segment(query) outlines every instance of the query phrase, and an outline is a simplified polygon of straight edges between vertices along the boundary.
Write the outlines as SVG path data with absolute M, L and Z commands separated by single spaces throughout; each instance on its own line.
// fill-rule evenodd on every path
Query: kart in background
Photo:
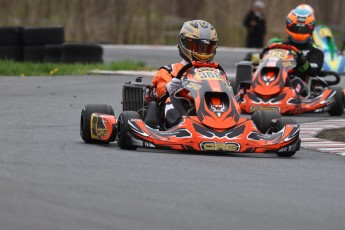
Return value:
M 242 152 L 261 153 L 274 153 L 282 157 L 291 157 L 300 147 L 299 126 L 292 118 L 285 118 L 275 111 L 259 111 L 253 114 L 250 120 L 240 116 L 240 107 L 231 87 L 221 67 L 216 63 L 204 63 L 192 62 L 183 67 L 176 77 L 182 79 L 182 88 L 170 96 L 171 101 L 181 114 L 184 114 L 177 125 L 169 128 L 166 124 L 164 116 L 164 103 L 168 97 L 158 98 L 155 93 L 155 89 L 139 82 L 130 82 L 125 84 L 123 90 L 123 111 L 119 116 L 117 120 L 107 105 L 101 105 L 97 110 L 95 105 L 87 106 L 82 110 L 80 130 L 82 138 L 85 142 L 94 143 L 108 143 L 116 138 L 119 147 L 123 149 L 135 149 L 139 147 L 145 147 L 197 152 L 225 152 L 238 153 Z M 240 89 L 249 89 L 250 79 L 240 83 Z M 147 115 L 153 107 L 155 116 Z M 158 122 L 152 122 L 151 117 L 159 117 Z
M 331 31 L 330 28 L 324 25 L 320 25 L 316 27 L 315 28 L 313 32 L 313 39 L 315 43 L 319 46 L 324 53 L 325 57 L 324 58 L 323 70 L 328 71 L 332 71 L 336 72 L 340 74 L 344 74 L 345 72 L 345 58 L 344 49 L 345 41 L 343 42 L 343 46 L 341 50 L 338 49 L 335 40 Z
M 306 77 L 305 81 L 299 80 L 302 79 L 294 75 L 294 70 L 296 63 L 297 56 L 303 54 L 296 47 L 288 45 L 275 43 L 269 46 L 260 63 L 256 68 L 255 72 L 252 74 L 252 67 L 250 62 L 243 62 L 238 64 L 235 82 L 237 86 L 245 75 L 252 75 L 251 86 L 245 93 L 238 91 L 236 96 L 242 99 L 242 103 L 240 104 L 241 110 L 247 113 L 253 113 L 259 110 L 271 110 L 279 112 L 282 114 L 298 114 L 310 112 L 321 112 L 326 111 L 332 116 L 342 116 L 344 109 L 344 90 L 340 87 L 333 86 L 340 82 L 340 77 L 338 73 L 328 71 L 324 71 L 317 77 Z M 329 78 L 323 78 L 326 76 L 333 76 L 336 80 L 329 80 Z

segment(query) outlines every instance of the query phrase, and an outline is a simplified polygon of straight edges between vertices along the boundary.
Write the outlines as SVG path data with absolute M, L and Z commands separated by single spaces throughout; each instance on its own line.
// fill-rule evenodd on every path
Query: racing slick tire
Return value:
M 105 141 L 95 140 L 91 139 L 91 129 L 90 125 L 91 121 L 91 115 L 96 112 L 99 113 L 111 115 L 114 115 L 114 111 L 112 107 L 110 105 L 102 104 L 88 104 L 83 108 L 81 112 L 80 129 L 80 134 L 85 143 L 99 143 L 106 144 L 110 142 L 110 141 L 114 141 L 116 136 L 112 137 L 109 141 Z
M 262 110 L 258 110 L 252 115 L 251 119 L 256 126 L 259 131 L 264 134 L 272 127 L 272 120 L 275 119 L 281 118 L 282 116 L 278 111 Z
M 136 146 L 132 146 L 131 143 L 129 135 L 128 137 L 129 127 L 128 120 L 133 118 L 138 119 L 140 119 L 140 114 L 139 116 L 138 112 L 132 111 L 124 111 L 118 116 L 117 128 L 118 146 L 122 149 L 130 150 L 134 150 L 138 147 Z
M 340 116 L 344 113 L 344 109 L 345 101 L 343 90 L 341 87 L 332 87 L 330 88 L 336 91 L 335 100 L 335 102 L 330 108 L 328 111 L 329 115 L 334 116 Z
M 285 117 L 282 117 L 278 119 L 277 120 L 275 123 L 275 132 L 277 132 L 281 130 L 286 126 L 284 125 L 291 124 L 297 124 L 297 123 L 294 119 Z M 276 154 L 280 157 L 289 157 L 293 156 L 296 152 L 297 151 L 291 151 L 287 152 L 277 152 Z

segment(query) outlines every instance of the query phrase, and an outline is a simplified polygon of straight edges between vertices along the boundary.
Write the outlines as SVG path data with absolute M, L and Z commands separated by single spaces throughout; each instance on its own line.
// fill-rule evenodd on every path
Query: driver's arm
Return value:
M 307 60 L 309 63 L 309 65 L 305 72 L 308 75 L 313 76 L 317 76 L 320 72 L 322 68 L 324 60 L 324 52 L 317 48 L 313 48 L 308 54 L 307 56 Z
M 156 91 L 159 98 L 165 95 L 166 93 L 166 84 L 171 81 L 172 78 L 170 74 L 165 68 L 160 68 L 162 69 L 159 69 L 153 78 L 152 82 L 153 86 L 157 87 L 156 88 Z

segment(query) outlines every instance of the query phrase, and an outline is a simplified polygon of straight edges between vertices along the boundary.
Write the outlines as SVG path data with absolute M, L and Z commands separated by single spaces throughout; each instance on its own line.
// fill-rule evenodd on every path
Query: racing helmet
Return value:
M 188 21 L 184 23 L 181 30 L 179 34 L 179 38 L 178 47 L 180 56 L 184 59 L 189 62 L 194 61 L 202 61 L 207 62 L 212 61 L 216 53 L 216 49 L 218 44 L 218 39 L 216 31 L 214 27 L 209 23 L 205 21 L 201 20 L 191 20 L 193 21 Z
M 296 9 L 304 9 L 309 11 L 314 14 L 314 10 L 310 5 L 306 4 L 301 4 L 297 6 Z
M 312 35 L 313 29 L 314 31 L 316 21 L 315 18 L 314 14 L 310 11 L 306 9 L 297 8 L 290 11 L 291 12 L 287 15 L 286 22 L 286 32 L 288 35 L 289 40 L 293 41 L 292 42 L 301 44 L 305 43 L 309 41 Z

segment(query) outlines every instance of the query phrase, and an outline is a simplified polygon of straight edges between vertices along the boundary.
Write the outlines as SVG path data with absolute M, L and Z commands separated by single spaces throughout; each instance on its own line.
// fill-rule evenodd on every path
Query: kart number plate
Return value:
M 289 56 L 289 51 L 280 49 L 274 49 L 276 50 L 271 50 L 268 56 L 268 58 L 276 58 L 284 60 L 288 58 Z
M 214 71 L 203 71 L 198 73 L 197 73 L 194 78 L 196 78 L 198 80 L 221 80 L 223 79 L 222 75 Z

